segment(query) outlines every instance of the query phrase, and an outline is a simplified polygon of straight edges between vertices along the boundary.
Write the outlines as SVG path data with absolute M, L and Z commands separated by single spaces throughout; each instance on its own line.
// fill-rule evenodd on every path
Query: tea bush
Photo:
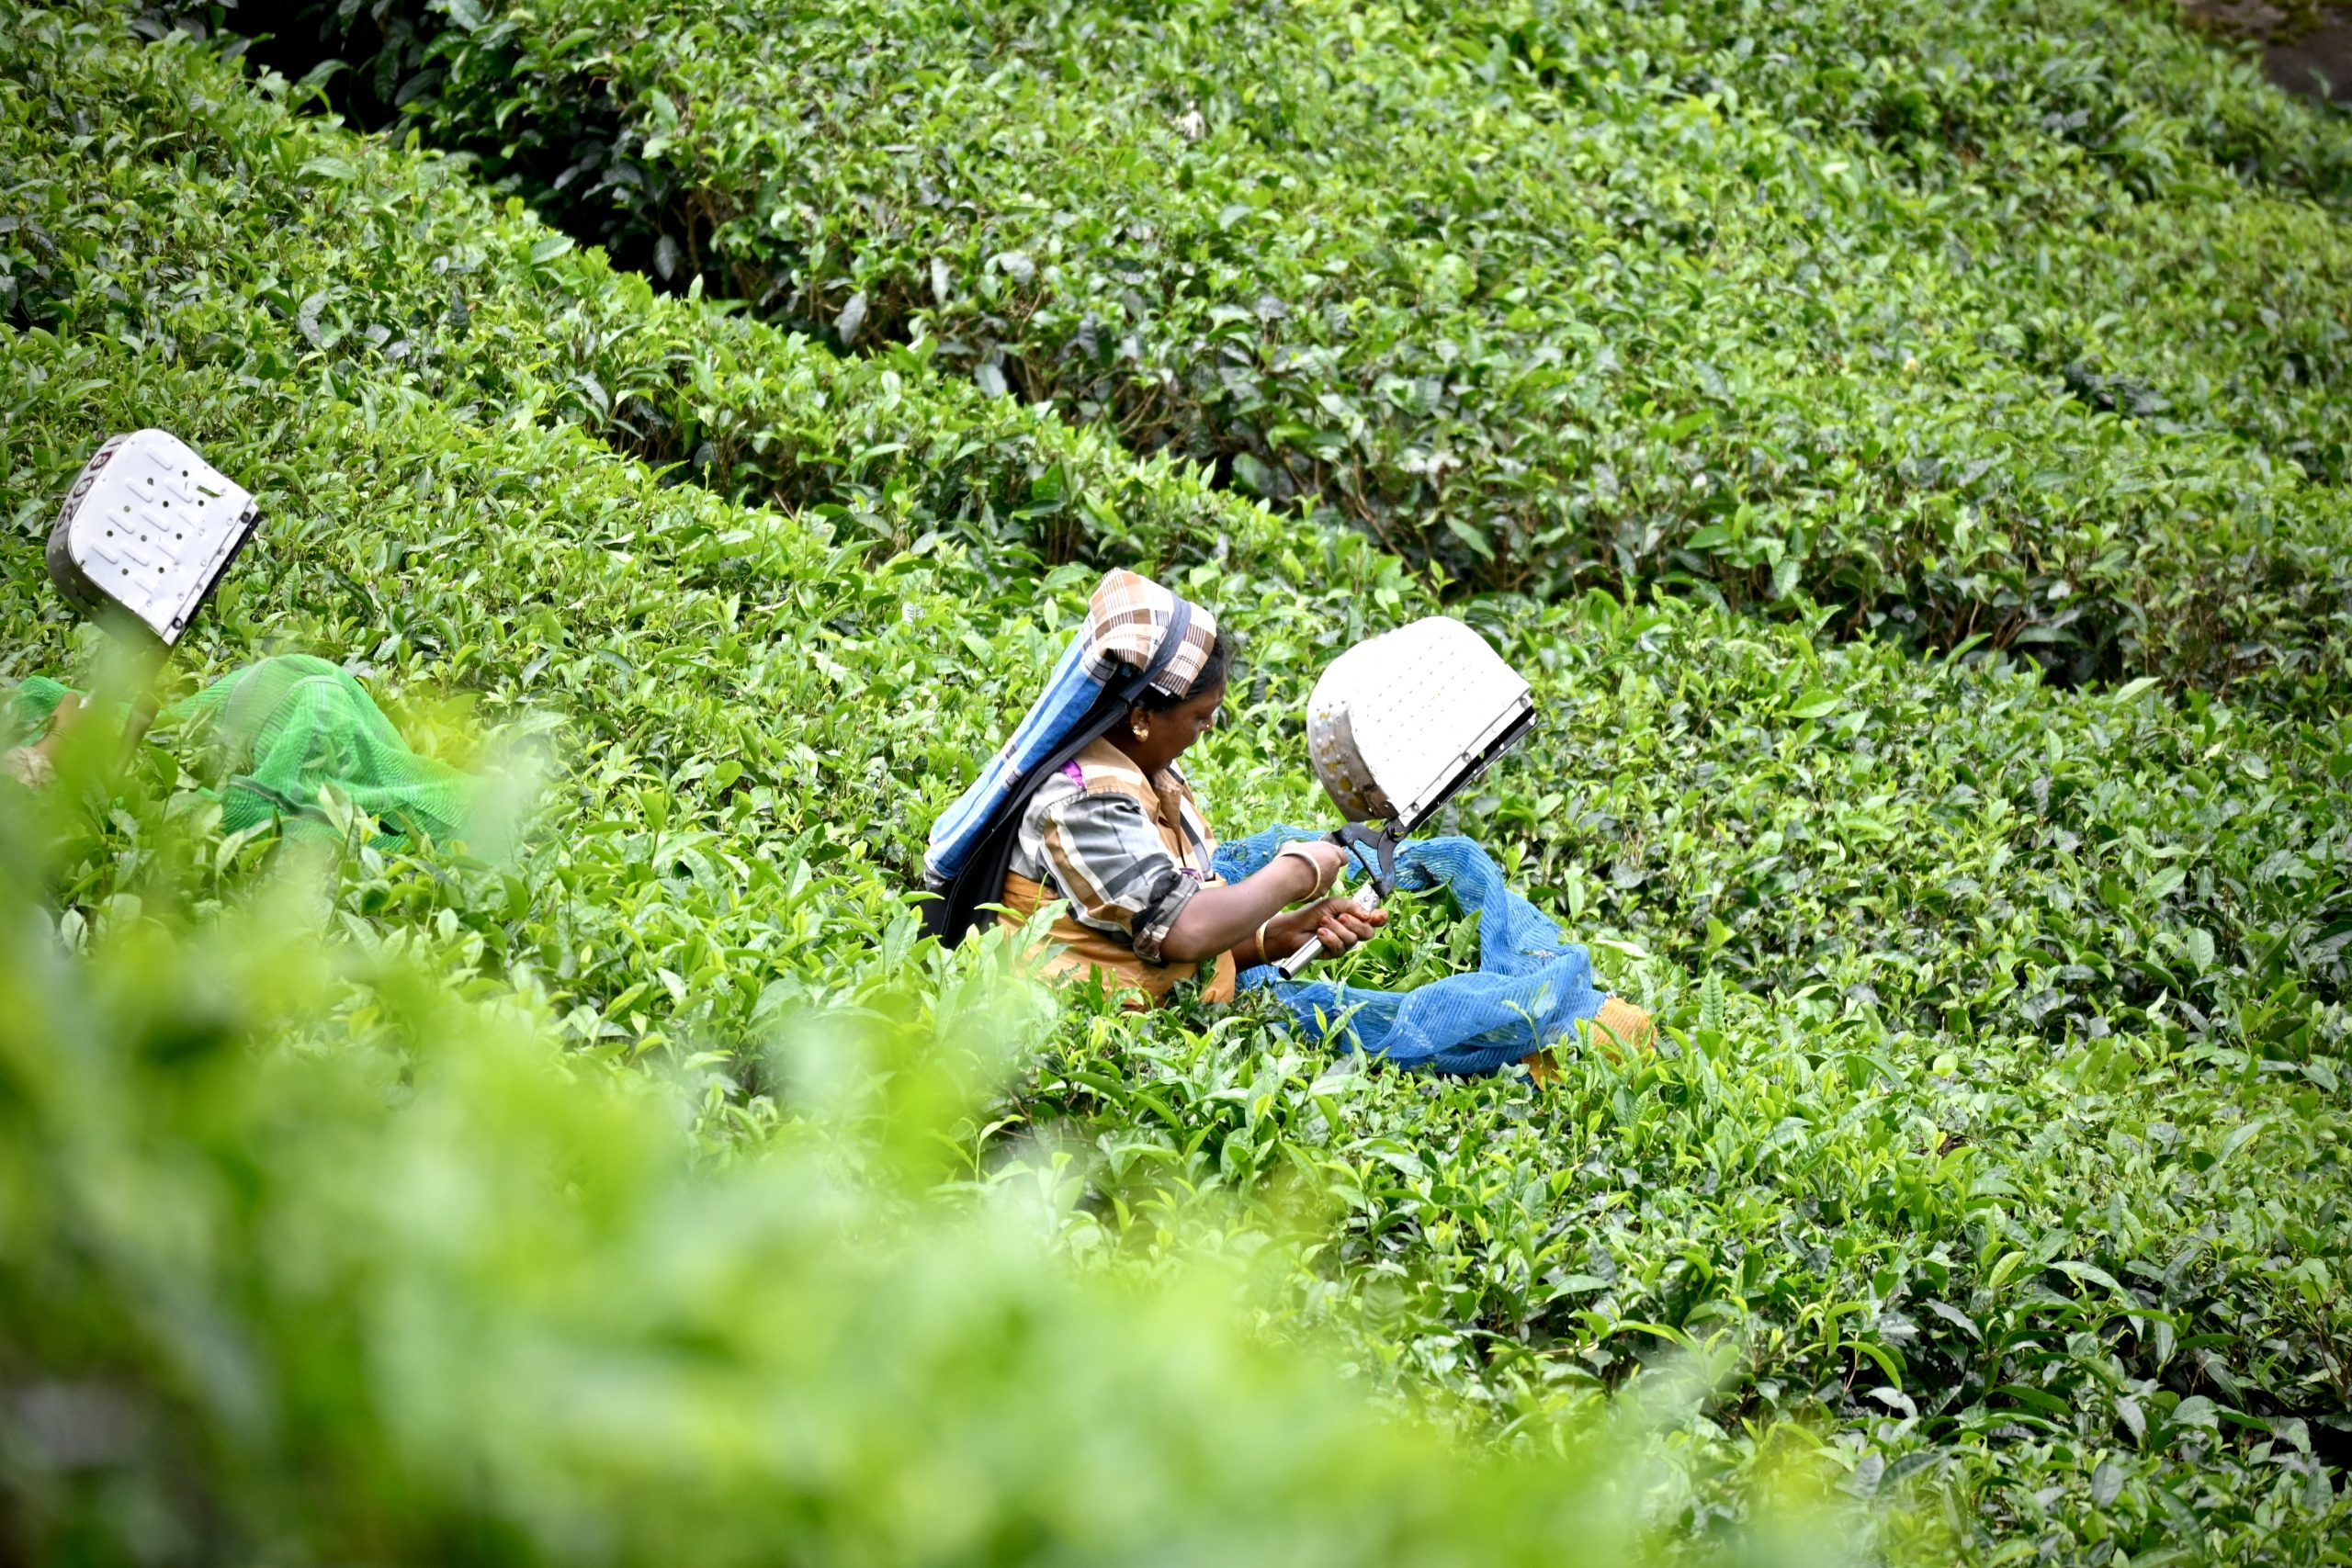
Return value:
M 464 1003 L 397 941 L 324 956 L 290 886 L 243 918 L 195 921 L 158 907 L 118 919 L 68 967 L 38 908 L 40 863 L 10 817 L 0 952 L 0 1156 L 12 1191 L 0 1228 L 0 1367 L 11 1407 L 0 1472 L 12 1556 L 97 1564 L 245 1560 L 750 1562 L 788 1556 L 868 1562 L 1374 1560 L 1555 1562 L 1662 1561 L 1640 1496 L 1657 1477 L 1630 1404 L 1604 1444 L 1600 1428 L 1540 1455 L 1465 1443 L 1405 1414 L 1375 1411 L 1311 1342 L 1276 1349 L 1233 1314 L 1234 1280 L 1205 1269 L 1143 1283 L 1075 1267 L 1050 1245 L 1054 1218 L 1010 1183 L 956 1213 L 908 1202 L 926 1139 L 953 1133 L 966 1098 L 1042 1019 L 1005 975 L 965 976 L 889 1027 L 839 1016 L 805 1045 L 883 1093 L 887 1135 L 862 1134 L 848 1093 L 787 1147 L 712 1171 L 685 1133 L 691 1087 L 560 1053 L 528 987 L 486 1006 Z M 1838 1549 L 1826 1528 L 1797 1518 L 1700 1560 L 1791 1565 Z M 141 814 L 159 844 L 186 824 Z
M 1457 1436 L 1380 1427 L 1365 1474 L 1440 1472 L 1419 1521 L 1481 1510 L 1557 1547 L 1544 1490 L 1612 1529 L 1704 1544 L 1754 1514 L 1750 1483 L 1792 1464 L 1836 1475 L 1876 1557 L 2330 1562 L 2346 1533 L 2345 962 L 2352 933 L 2346 725 L 2151 685 L 2066 693 L 1981 647 L 1939 660 L 1670 600 L 1481 596 L 1459 605 L 1537 685 L 1544 728 L 1457 815 L 1666 1026 L 1658 1055 L 1618 1064 L 1568 1043 L 1561 1086 L 1416 1079 L 1332 1058 L 1250 1009 L 1132 1018 L 1078 996 L 1041 1021 L 990 988 L 1002 954 L 923 943 L 904 891 L 925 826 L 1018 713 L 1080 607 L 1091 569 L 1038 562 L 1054 523 L 1002 502 L 1061 463 L 1065 500 L 1243 634 L 1243 670 L 1195 773 L 1222 831 L 1323 819 L 1295 716 L 1332 651 L 1436 604 L 1430 583 L 1362 536 L 1286 519 L 926 375 L 919 354 L 846 363 L 697 301 L 658 299 L 439 162 L 306 118 L 186 39 L 141 47 L 114 13 L 0 5 L 0 252 L 14 311 L 0 336 L 0 457 L 13 544 L 0 555 L 0 672 L 104 673 L 47 586 L 38 546 L 57 497 L 102 431 L 166 423 L 259 494 L 268 523 L 179 656 L 181 683 L 287 648 L 327 653 L 361 673 L 410 736 L 532 799 L 510 851 L 365 848 L 291 892 L 304 940 L 240 959 L 235 911 L 272 898 L 266 841 L 220 839 L 201 762 L 162 736 L 118 779 L 13 802 L 7 1021 L 6 1284 L 11 1514 L 47 1530 L 239 1528 L 294 1556 L 1040 1555 L 1096 1528 L 1048 1493 L 1091 1485 L 1053 1435 L 1113 1404 L 1102 1441 L 1179 1501 L 1136 1517 L 1199 1542 L 1261 1463 L 1270 1487 L 1236 1529 L 1332 1530 L 1344 1514 L 1297 1491 L 1330 1426 L 1367 1419 L 1312 1371 L 1331 1346 L 1376 1396 Z M 639 402 L 713 425 L 731 386 L 801 431 L 795 510 L 745 506 L 613 452 Z M 1250 1276 L 1250 1325 L 1294 1382 L 1211 1328 L 1172 1344 L 1225 1403 L 1133 1366 L 1119 1315 L 1181 1331 L 1203 1261 Z M 1707 1393 L 1660 1413 L 1634 1479 L 1583 1468 L 1594 1405 L 1636 1411 L 1684 1363 Z M 1409 979 L 1456 962 L 1439 908 L 1362 963 Z M 986 1416 L 1057 1377 L 1030 1446 L 991 1452 Z M 1303 1438 L 1282 1461 L 1199 1434 L 1296 1418 Z M 982 1264 L 1007 1203 L 1039 1238 Z M 902 1489 L 935 1461 L 966 1511 Z M 1397 1556 L 1430 1537 L 1404 1522 L 1357 1549 Z M 769 1447 L 774 1400 L 812 1419 Z M 768 1319 L 839 1325 L 797 1346 Z M 141 1433 L 74 1461 L 86 1430 Z
M 2346 138 L 2176 34 L 2096 0 L 2056 6 L 1363 6 L 877 5 L 869 0 L 746 0 L 671 15 L 628 0 L 388 0 L 334 14 L 373 19 L 346 47 L 401 39 L 362 66 L 416 123 L 577 227 L 664 276 L 702 278 L 788 324 L 854 349 L 920 340 L 939 367 L 1111 431 L 1135 451 L 1182 453 L 1242 491 L 1306 503 L 1476 585 L 1560 593 L 1664 581 L 1742 605 L 1784 604 L 1800 589 L 1865 626 L 1942 649 L 1981 633 L 2078 677 L 2147 672 L 2218 683 L 2276 665 L 2343 675 L 2346 239 L 2333 209 Z
M 0 259 L 0 299 L 17 328 L 92 331 L 184 362 L 220 352 L 217 294 L 226 288 L 254 302 L 236 345 L 264 378 L 313 356 L 328 365 L 381 353 L 406 384 L 462 410 L 486 401 L 579 423 L 628 450 L 739 498 L 808 509 L 907 543 L 933 529 L 1066 558 L 1083 542 L 1099 549 L 1149 548 L 1248 528 L 1249 507 L 1172 464 L 1136 464 L 1102 436 L 924 373 L 922 355 L 849 361 L 746 320 L 666 298 L 481 195 L 436 163 L 390 158 L 213 76 L 203 91 L 123 61 L 108 70 L 102 91 L 131 95 L 136 133 L 117 126 L 99 150 L 116 160 L 108 182 L 92 185 L 70 160 L 26 161 Z M 90 80 L 54 77 L 35 65 L 21 83 L 52 136 L 72 139 Z M 262 218 L 288 231 L 276 249 L 255 252 L 245 236 Z M 326 194 L 343 195 L 334 232 L 312 239 Z

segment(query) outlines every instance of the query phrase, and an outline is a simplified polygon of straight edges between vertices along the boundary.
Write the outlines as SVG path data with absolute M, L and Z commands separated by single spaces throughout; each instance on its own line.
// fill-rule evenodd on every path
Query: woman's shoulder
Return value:
M 1181 766 L 1171 762 L 1156 774 L 1147 775 L 1126 754 L 1106 739 L 1099 739 L 1080 751 L 1075 759 L 1045 783 L 1029 805 L 1030 818 L 1035 821 L 1048 814 L 1065 816 L 1084 802 L 1088 810 L 1099 806 L 1116 812 L 1124 801 L 1148 816 L 1164 810 L 1168 797 L 1197 798 Z
M 1172 761 L 1155 774 L 1147 775 L 1126 754 L 1106 738 L 1098 739 L 1080 750 L 1074 765 L 1084 787 L 1091 789 L 1109 788 L 1131 791 L 1140 788 L 1162 790 L 1171 787 L 1187 794 L 1192 793 L 1189 780 L 1181 764 Z
M 1034 822 L 1086 794 L 1083 777 L 1077 764 L 1073 762 L 1064 766 L 1040 783 L 1026 803 L 1023 815 L 1028 820 Z
M 1106 738 L 1099 738 L 1081 750 L 1068 772 L 1088 791 L 1104 788 L 1128 790 L 1148 786 L 1151 781 L 1126 753 Z
M 1082 755 L 1047 777 L 1032 795 L 1023 813 L 1025 821 L 1035 825 L 1047 819 L 1067 820 L 1075 815 L 1116 817 L 1143 809 L 1143 797 L 1150 792 L 1143 774 L 1129 763 L 1096 767 Z

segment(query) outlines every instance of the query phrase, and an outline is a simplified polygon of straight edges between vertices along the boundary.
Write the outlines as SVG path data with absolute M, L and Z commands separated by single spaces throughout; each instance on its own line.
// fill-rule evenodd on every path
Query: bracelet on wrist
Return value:
M 1320 896 L 1325 886 L 1325 871 L 1321 863 L 1302 841 L 1294 841 L 1280 848 L 1276 852 L 1275 859 L 1293 858 L 1303 863 L 1310 873 L 1310 886 L 1303 897 L 1311 898 Z

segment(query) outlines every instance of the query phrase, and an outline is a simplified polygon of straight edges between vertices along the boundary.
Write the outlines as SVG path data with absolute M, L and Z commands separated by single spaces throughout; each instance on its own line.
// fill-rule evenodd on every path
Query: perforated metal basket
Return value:
M 251 494 L 202 460 L 187 444 L 161 430 L 149 429 L 113 437 L 101 446 L 72 485 L 48 541 L 47 563 L 60 592 L 88 615 L 123 615 L 145 626 L 167 648 L 176 643 L 259 520 Z
M 1532 689 L 1473 628 L 1452 617 L 1426 617 L 1353 647 L 1327 667 L 1309 697 L 1307 728 L 1312 766 L 1329 794 L 1349 820 L 1391 822 L 1407 833 L 1516 739 L 1532 720 Z

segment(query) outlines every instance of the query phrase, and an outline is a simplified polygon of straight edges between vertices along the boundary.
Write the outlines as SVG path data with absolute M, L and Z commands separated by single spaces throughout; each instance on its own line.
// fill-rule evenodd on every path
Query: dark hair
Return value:
M 1227 637 L 1221 631 L 1211 644 L 1200 671 L 1185 692 L 1172 695 L 1148 685 L 1137 701 L 1148 712 L 1165 712 L 1203 693 L 1213 690 L 1225 683 L 1228 675 L 1229 649 Z

